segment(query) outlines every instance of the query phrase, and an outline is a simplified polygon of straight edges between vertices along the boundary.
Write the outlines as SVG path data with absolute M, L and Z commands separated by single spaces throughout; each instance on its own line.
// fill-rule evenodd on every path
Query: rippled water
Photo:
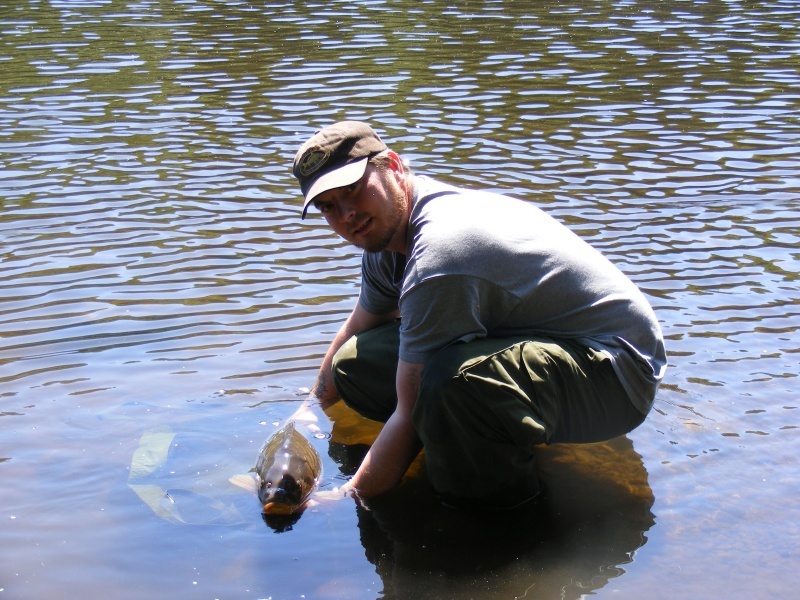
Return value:
M 795 1 L 618 2 L 352 2 L 260 4 L 242 1 L 24 0 L 0 3 L 0 518 L 2 597 L 371 598 L 577 598 L 585 594 L 619 598 L 790 597 L 800 553 L 800 412 L 796 394 L 800 348 L 800 8 Z M 344 502 L 312 508 L 288 531 L 277 535 L 262 523 L 255 500 L 226 483 L 229 476 L 251 467 L 262 441 L 297 407 L 339 322 L 350 310 L 358 288 L 358 253 L 331 234 L 317 215 L 299 221 L 299 193 L 289 171 L 295 149 L 318 127 L 342 118 L 366 119 L 420 172 L 451 182 L 508 192 L 541 205 L 606 253 L 646 292 L 662 322 L 672 363 L 651 417 L 629 437 L 598 446 L 542 448 L 542 475 L 552 492 L 549 505 L 523 515 L 462 515 L 440 508 L 425 484 L 423 463 L 401 489 L 366 510 Z M 326 488 L 350 475 L 376 428 L 337 406 L 316 445 L 324 456 Z M 153 457 L 153 470 L 140 479 L 130 465 L 142 455 Z

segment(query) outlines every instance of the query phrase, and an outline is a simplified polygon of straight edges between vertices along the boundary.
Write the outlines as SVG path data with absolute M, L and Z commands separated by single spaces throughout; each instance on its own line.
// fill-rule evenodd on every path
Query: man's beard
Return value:
M 367 252 L 375 253 L 384 251 L 393 239 L 394 235 L 394 231 L 387 231 L 384 235 L 377 239 L 373 240 L 365 240 L 364 243 L 354 245 L 357 247 Z

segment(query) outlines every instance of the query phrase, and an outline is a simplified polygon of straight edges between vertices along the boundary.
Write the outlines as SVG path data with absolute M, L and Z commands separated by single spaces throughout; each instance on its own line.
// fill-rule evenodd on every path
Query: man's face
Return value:
M 319 209 L 334 232 L 352 244 L 369 252 L 378 252 L 384 250 L 405 251 L 405 234 L 408 216 L 408 207 L 404 187 L 399 184 L 403 179 L 402 166 L 399 172 L 393 167 L 382 171 L 370 163 L 361 179 L 349 186 L 329 190 L 316 197 L 313 203 Z

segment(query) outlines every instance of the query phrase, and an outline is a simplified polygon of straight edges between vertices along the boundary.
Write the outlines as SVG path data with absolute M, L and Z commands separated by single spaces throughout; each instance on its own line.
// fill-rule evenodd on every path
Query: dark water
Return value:
M 796 393 L 800 350 L 800 6 L 795 2 L 407 2 L 262 3 L 239 1 L 17 0 L 0 5 L 0 598 L 85 597 L 282 598 L 756 598 L 793 597 L 800 550 L 800 411 Z M 475 187 L 506 191 L 542 206 L 606 253 L 646 292 L 662 322 L 672 363 L 651 417 L 633 435 L 600 446 L 542 448 L 540 470 L 552 493 L 546 505 L 514 515 L 452 513 L 438 505 L 426 485 L 422 463 L 400 490 L 366 509 L 347 501 L 313 507 L 288 531 L 277 535 L 262 522 L 255 500 L 226 481 L 251 467 L 262 442 L 299 404 L 333 333 L 354 302 L 358 286 L 358 253 L 334 237 L 317 215 L 300 222 L 298 192 L 288 170 L 297 146 L 318 127 L 343 118 L 368 119 L 417 172 Z M 315 443 L 324 457 L 326 489 L 339 485 L 352 473 L 376 428 L 337 406 Z

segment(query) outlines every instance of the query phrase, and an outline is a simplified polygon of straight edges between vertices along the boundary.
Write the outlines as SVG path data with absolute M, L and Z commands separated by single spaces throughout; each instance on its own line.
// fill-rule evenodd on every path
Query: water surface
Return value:
M 458 2 L 249 3 L 242 1 L 23 0 L 0 4 L 0 538 L 0 595 L 16 599 L 45 597 L 326 598 L 668 598 L 789 597 L 795 592 L 793 573 L 800 559 L 799 406 L 796 393 L 800 344 L 800 72 L 800 9 L 795 2 Z M 598 247 L 644 290 L 661 320 L 671 365 L 649 420 L 631 435 L 600 446 L 542 448 L 541 473 L 552 493 L 547 505 L 516 515 L 452 513 L 439 505 L 426 485 L 422 460 L 400 490 L 365 509 L 347 501 L 313 508 L 282 534 L 263 523 L 254 499 L 226 482 L 253 465 L 260 445 L 300 403 L 331 338 L 358 295 L 359 254 L 328 231 L 318 214 L 299 220 L 300 196 L 289 170 L 295 150 L 315 129 L 343 118 L 368 120 L 417 172 L 476 188 L 504 191 L 539 205 Z M 325 460 L 325 488 L 337 487 L 352 474 L 377 428 L 337 406 L 315 443 Z M 137 452 L 152 452 L 152 470 L 139 476 L 131 467 Z

